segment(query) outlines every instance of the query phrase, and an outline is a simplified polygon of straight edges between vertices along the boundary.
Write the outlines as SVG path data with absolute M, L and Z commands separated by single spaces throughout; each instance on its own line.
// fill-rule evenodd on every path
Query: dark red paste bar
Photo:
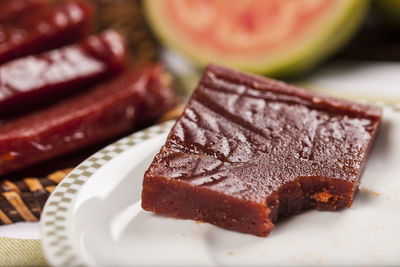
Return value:
M 42 52 L 60 47 L 69 44 L 77 42 L 86 36 L 89 32 L 91 27 L 93 15 L 93 7 L 86 2 L 69 0 L 49 11 L 43 12 L 28 12 L 30 14 L 15 22 L 4 23 L 0 24 L 0 64 L 19 57 Z
M 0 23 L 4 23 L 21 19 L 25 16 L 37 12 L 41 12 L 44 8 L 48 6 L 48 0 L 0 0 Z
M 298 213 L 307 208 L 314 208 L 322 210 L 334 210 L 351 206 L 374 138 L 381 119 L 381 109 L 320 95 L 282 82 L 238 72 L 212 65 L 206 69 L 202 78 L 186 107 L 183 114 L 172 129 L 164 145 L 145 174 L 142 195 L 142 207 L 146 210 L 179 218 L 199 220 L 237 231 L 267 237 L 278 218 Z
M 129 71 L 109 82 L 101 85 L 89 91 L 34 113 L 18 119 L 7 121 L 0 125 L 0 175 L 32 165 L 106 140 L 128 132 L 138 126 L 153 120 L 173 104 L 177 98 L 171 87 L 164 71 L 161 66 L 157 65 L 140 70 Z
M 125 65 L 127 59 L 125 42 L 122 36 L 113 30 L 109 30 L 97 36 L 91 36 L 78 45 L 72 45 L 40 54 L 15 60 L 0 66 L 0 118 L 19 111 L 24 108 L 31 105 L 35 105 L 42 100 L 57 97 L 82 89 L 86 89 L 88 85 L 122 71 Z

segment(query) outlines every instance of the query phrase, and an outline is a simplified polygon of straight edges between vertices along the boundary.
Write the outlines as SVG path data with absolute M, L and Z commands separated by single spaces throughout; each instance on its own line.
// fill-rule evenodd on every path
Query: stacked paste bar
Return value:
M 3 23 L 13 21 L 20 19 L 28 14 L 32 14 L 34 12 L 40 12 L 48 5 L 47 0 L 2 0 L 0 3 L 0 23 Z
M 103 80 L 123 71 L 125 67 L 127 59 L 127 54 L 124 38 L 117 32 L 113 30 L 108 30 L 96 35 L 90 36 L 79 43 L 48 51 L 41 54 L 28 56 L 14 60 L 0 66 L 0 118 L 24 111 L 25 112 L 27 108 L 38 104 L 43 106 L 46 101 L 54 102 L 55 99 L 64 97 L 65 95 L 85 90 L 96 82 Z
M 172 129 L 164 145 L 145 174 L 142 195 L 142 207 L 146 210 L 175 217 L 205 221 L 228 229 L 267 237 L 278 218 L 298 213 L 307 208 L 314 208 L 322 210 L 333 210 L 351 206 L 372 144 L 381 119 L 381 109 L 317 94 L 273 80 L 241 73 L 210 64 L 181 116 Z
M 0 175 L 8 173 L 88 147 L 128 133 L 137 127 L 150 122 L 155 119 L 173 105 L 176 99 L 176 95 L 170 83 L 170 79 L 166 79 L 166 73 L 161 65 L 153 65 L 145 68 L 128 70 L 116 78 L 89 89 L 84 92 L 59 101 L 29 114 L 0 122 Z
M 0 5 L 0 12 L 4 14 L 0 16 L 1 23 L 0 26 L 0 64 L 27 55 L 39 53 L 76 42 L 87 36 L 90 31 L 94 11 L 92 5 L 83 0 L 69 0 L 63 1 L 58 5 L 53 8 L 48 2 L 41 1 L 23 0 L 27 2 L 7 1 Z M 16 5 L 26 5 L 26 8 L 21 7 L 19 11 L 12 7 Z M 31 4 L 29 11 L 29 2 L 43 2 L 35 5 Z

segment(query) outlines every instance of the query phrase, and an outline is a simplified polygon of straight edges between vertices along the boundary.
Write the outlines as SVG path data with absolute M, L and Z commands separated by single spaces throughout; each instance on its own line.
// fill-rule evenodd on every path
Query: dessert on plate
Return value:
M 228 229 L 260 236 L 267 236 L 279 218 L 298 213 L 305 209 L 334 210 L 351 206 L 372 144 L 377 132 L 381 117 L 381 109 L 321 95 L 274 80 L 239 72 L 215 65 L 210 65 L 206 69 L 198 86 L 167 138 L 166 142 L 154 159 L 144 176 L 142 196 L 142 207 L 146 210 L 173 217 L 205 221 Z

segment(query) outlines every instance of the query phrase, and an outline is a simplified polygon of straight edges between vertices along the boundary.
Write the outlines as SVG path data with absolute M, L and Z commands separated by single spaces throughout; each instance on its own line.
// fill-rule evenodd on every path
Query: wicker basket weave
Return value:
M 0 183 L 0 225 L 5 224 L 9 224 L 21 221 L 35 222 L 39 220 L 44 205 L 47 199 L 56 186 L 73 168 L 68 168 L 54 172 L 45 177 L 37 178 L 29 177 L 19 180 L 14 181 L 6 180 L 2 180 Z

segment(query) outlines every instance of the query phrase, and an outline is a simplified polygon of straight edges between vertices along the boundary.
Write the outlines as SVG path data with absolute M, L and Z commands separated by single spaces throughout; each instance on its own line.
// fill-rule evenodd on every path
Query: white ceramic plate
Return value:
M 140 204 L 142 178 L 144 172 L 163 143 L 172 124 L 171 122 L 153 127 L 125 138 L 95 154 L 70 173 L 55 190 L 46 204 L 41 221 L 41 230 L 44 251 L 50 263 L 54 265 L 140 265 L 205 266 L 238 265 L 242 266 L 259 265 L 390 265 L 400 264 L 400 113 L 392 108 L 385 108 L 383 124 L 363 177 L 360 192 L 351 208 L 336 212 L 320 212 L 311 210 L 279 222 L 267 239 L 225 230 L 205 223 L 199 223 L 189 220 L 180 220 L 156 215 L 142 210 Z

